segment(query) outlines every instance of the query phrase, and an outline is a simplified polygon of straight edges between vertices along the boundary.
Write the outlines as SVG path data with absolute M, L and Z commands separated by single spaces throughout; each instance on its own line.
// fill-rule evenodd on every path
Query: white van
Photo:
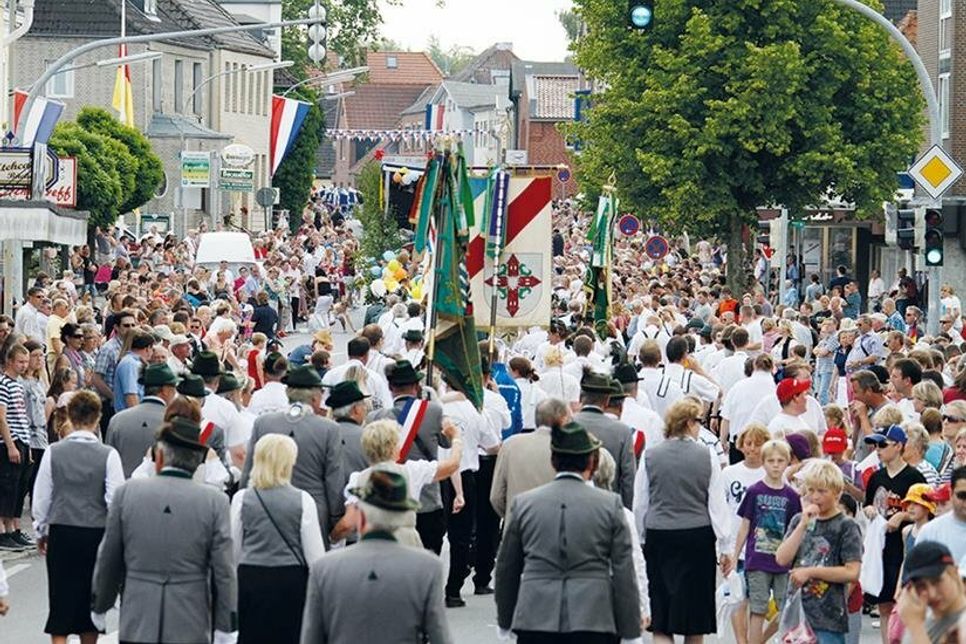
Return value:
M 213 232 L 201 234 L 195 258 L 195 264 L 215 270 L 222 261 L 227 261 L 229 269 L 237 276 L 240 266 L 249 266 L 257 264 L 253 247 L 249 235 L 242 232 Z

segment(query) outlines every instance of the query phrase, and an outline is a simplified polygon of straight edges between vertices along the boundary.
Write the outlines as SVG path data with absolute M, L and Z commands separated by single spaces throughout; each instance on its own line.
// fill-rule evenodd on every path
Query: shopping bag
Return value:
M 868 525 L 865 536 L 859 581 L 865 593 L 875 596 L 880 594 L 883 584 L 883 563 L 882 554 L 885 543 L 886 521 L 878 512 Z
M 742 575 L 732 571 L 719 586 L 716 592 L 716 599 L 717 609 L 716 613 L 717 623 L 722 630 L 718 634 L 719 639 L 732 631 L 729 627 L 731 616 L 745 598 L 745 589 Z
M 817 644 L 817 638 L 805 614 L 802 596 L 802 589 L 798 587 L 788 599 L 781 614 L 778 632 L 781 644 Z

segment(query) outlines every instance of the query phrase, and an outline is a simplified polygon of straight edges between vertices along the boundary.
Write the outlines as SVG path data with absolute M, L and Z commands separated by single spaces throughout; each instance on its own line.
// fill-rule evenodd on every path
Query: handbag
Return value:
M 302 553 L 295 549 L 283 532 L 282 532 L 274 518 L 270 512 L 256 488 L 251 488 L 273 526 L 289 550 L 299 563 L 300 567 L 307 569 L 308 565 Z

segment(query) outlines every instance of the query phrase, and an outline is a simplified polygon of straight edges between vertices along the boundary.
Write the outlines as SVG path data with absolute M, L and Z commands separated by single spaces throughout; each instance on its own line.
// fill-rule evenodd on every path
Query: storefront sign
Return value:
M 5 189 L 25 188 L 29 191 L 32 185 L 32 154 L 29 149 L 15 148 L 2 148 L 0 152 L 0 188 Z
M 224 148 L 221 154 L 223 165 L 234 168 L 247 168 L 253 164 L 255 157 L 254 150 L 249 146 L 242 144 L 232 144 Z
M 211 184 L 211 165 L 210 152 L 206 151 L 181 151 L 181 188 L 209 188 Z
M 250 170 L 230 168 L 221 168 L 219 175 L 219 185 L 220 189 L 231 192 L 253 192 L 255 187 L 254 171 Z
M 67 208 L 75 208 L 77 203 L 77 163 L 75 157 L 63 157 L 58 160 L 56 177 L 49 187 L 45 190 L 45 200 L 49 201 L 60 207 Z M 2 187 L 0 191 L 0 199 L 6 199 L 18 201 L 26 201 L 30 199 L 31 193 L 30 187 Z

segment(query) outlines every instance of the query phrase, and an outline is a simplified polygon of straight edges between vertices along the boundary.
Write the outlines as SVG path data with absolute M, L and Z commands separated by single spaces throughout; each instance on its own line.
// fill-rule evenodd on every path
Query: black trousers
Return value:
M 6 448 L 0 445 L 0 517 L 8 519 L 19 519 L 23 513 L 24 501 L 29 489 L 29 483 L 32 466 L 30 462 L 30 450 L 28 444 L 18 440 L 13 440 L 20 457 L 20 463 L 14 463 L 10 460 Z
M 441 553 L 443 541 L 446 531 L 446 511 L 441 508 L 437 510 L 416 514 L 416 529 L 422 541 L 424 548 L 433 552 L 438 555 Z
M 473 582 L 478 587 L 488 586 L 491 580 L 496 556 L 500 541 L 500 519 L 494 510 L 489 500 L 497 456 L 480 456 L 480 467 L 476 475 L 476 546 Z
M 534 631 L 516 631 L 518 644 L 617 644 L 620 638 L 616 634 L 584 631 L 565 633 Z
M 455 497 L 455 490 L 449 480 L 445 481 L 442 489 L 447 515 L 447 527 L 450 550 L 450 565 L 445 591 L 446 596 L 458 597 L 464 582 L 469 575 L 474 562 L 474 556 L 476 521 L 475 511 L 476 499 L 476 476 L 474 472 L 462 471 L 461 476 L 465 506 L 457 513 L 452 513 L 453 501 Z

